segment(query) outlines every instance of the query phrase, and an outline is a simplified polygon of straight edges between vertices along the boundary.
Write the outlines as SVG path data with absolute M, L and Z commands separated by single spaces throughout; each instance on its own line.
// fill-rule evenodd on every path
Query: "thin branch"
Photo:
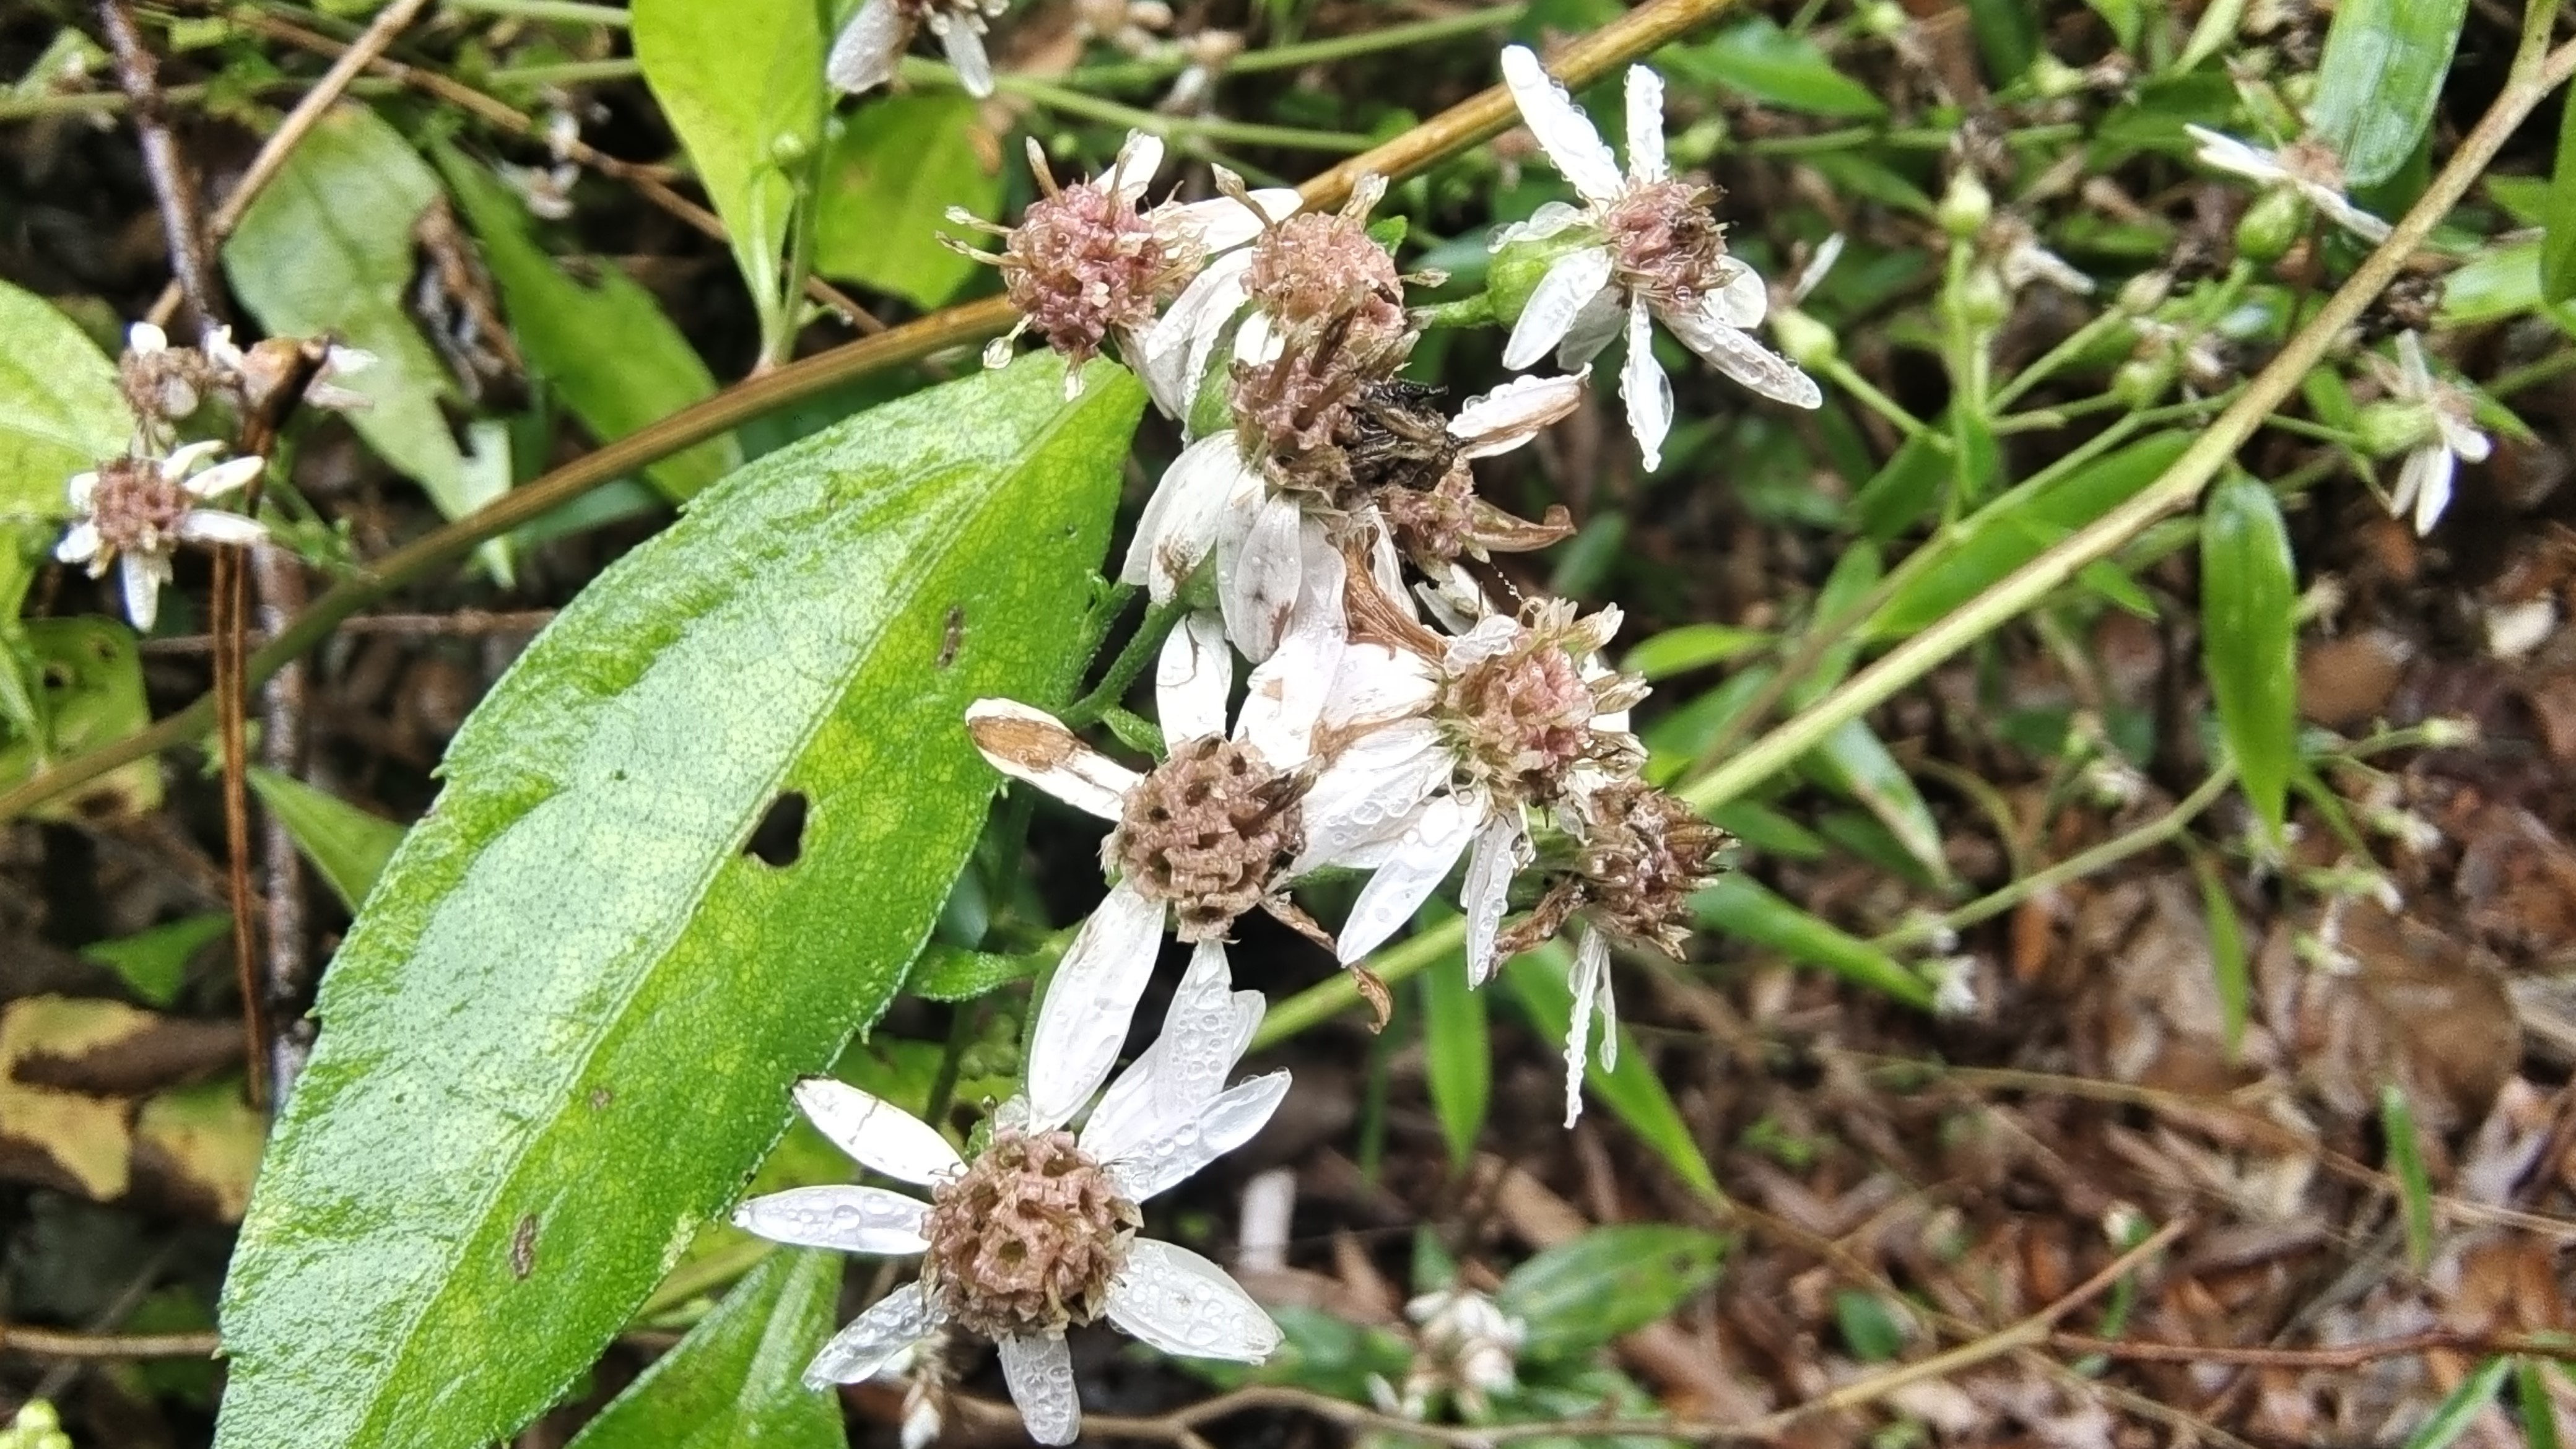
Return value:
M 159 1334 L 95 1334 L 0 1323 L 0 1352 L 15 1352 L 38 1357 L 85 1360 L 125 1360 L 171 1358 L 208 1358 L 219 1350 L 218 1335 L 212 1331 Z
M 173 278 L 165 297 L 174 305 L 155 308 L 154 321 L 166 321 L 177 303 L 184 300 L 199 334 L 221 321 L 225 311 L 212 279 L 210 238 L 199 204 L 195 179 L 171 129 L 158 87 L 156 65 L 124 0 L 98 0 L 98 15 L 114 56 L 118 83 L 128 97 L 144 165 L 163 223 Z
M 503 611 L 464 609 L 446 613 L 392 613 L 354 616 L 337 622 L 335 633 L 408 637 L 449 637 L 464 638 L 537 633 L 554 619 L 557 609 Z M 150 638 L 139 642 L 140 652 L 148 656 L 188 656 L 209 653 L 214 641 L 210 633 Z M 263 609 L 263 629 L 254 640 L 263 645 L 291 621 L 284 617 L 268 620 Z
M 341 621 L 433 570 L 454 564 L 478 545 L 614 480 L 753 419 L 847 382 L 991 337 L 1009 328 L 1016 315 L 1005 298 L 995 297 L 950 308 L 753 377 L 587 455 L 392 553 L 329 590 L 249 660 L 249 680 L 260 683 L 334 631 Z M 1337 206 L 1361 174 L 1406 177 L 1505 128 L 1514 112 L 1508 92 L 1499 85 L 1312 179 L 1300 191 L 1306 205 Z M 0 793 L 0 820 L 10 819 L 120 767 L 199 736 L 213 723 L 213 698 L 207 695 L 130 737 L 68 759 Z M 1588 83 L 1730 8 L 1734 0 L 1652 0 L 1563 52 L 1555 64 L 1557 75 L 1575 85 Z
M 2324 1348 L 2233 1347 L 2107 1339 L 2075 1334 L 2050 1334 L 2049 1344 L 2065 1352 L 2133 1361 L 2203 1365 L 2228 1365 L 2342 1371 L 2390 1358 L 2409 1357 L 2440 1351 L 2456 1351 L 2480 1358 L 2505 1354 L 2576 1362 L 2576 1340 L 2562 1335 L 2484 1334 L 2436 1330 Z
M 260 845 L 267 951 L 261 987 L 270 1011 L 291 1023 L 306 992 L 307 902 L 303 858 L 291 832 L 275 810 L 264 811 Z M 262 764 L 292 778 L 303 776 L 306 750 L 306 666 L 300 659 L 279 670 L 261 689 Z M 279 630 L 309 597 L 301 562 L 286 548 L 262 545 L 249 558 L 257 597 L 257 621 L 263 633 Z M 273 1032 L 269 1043 L 271 1091 L 276 1100 L 284 1101 L 303 1062 L 304 1048 L 291 1027 Z
M 427 4 L 427 0 L 392 0 L 284 118 L 277 130 L 265 141 L 247 170 L 215 213 L 209 235 L 216 242 L 230 235 L 257 197 L 282 170 L 291 152 L 339 99 L 364 66 L 393 42 Z M 165 323 L 181 299 L 181 288 L 175 283 L 163 291 L 148 315 L 154 323 Z

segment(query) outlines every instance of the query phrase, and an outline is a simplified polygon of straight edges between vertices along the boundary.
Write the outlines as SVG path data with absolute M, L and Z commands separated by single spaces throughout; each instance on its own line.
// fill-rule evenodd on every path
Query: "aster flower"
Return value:
M 1165 151 L 1161 139 L 1131 130 L 1109 169 L 1094 179 L 1059 187 L 1036 141 L 1028 141 L 1028 157 L 1042 195 L 1028 207 L 1018 227 L 1002 228 L 955 209 L 948 219 L 1003 238 L 1003 251 L 989 254 L 951 241 L 958 250 L 1001 269 L 1007 296 L 1022 317 L 1009 334 L 987 346 L 985 363 L 996 367 L 1008 362 L 1014 340 L 1032 328 L 1068 361 L 1067 391 L 1079 391 L 1079 369 L 1111 338 L 1131 364 L 1143 355 L 1142 339 L 1160 307 L 1197 273 L 1210 255 L 1228 252 L 1256 238 L 1267 217 L 1290 215 L 1299 203 L 1294 190 L 1240 191 L 1203 202 L 1141 207 Z
M 1091 1091 L 1050 1112 L 1019 1096 L 1000 1107 L 985 1147 L 969 1162 L 932 1126 L 861 1090 L 825 1077 L 800 1081 L 794 1097 L 811 1122 L 855 1161 L 892 1179 L 929 1188 L 930 1201 L 867 1185 L 808 1186 L 747 1200 L 733 1213 L 736 1226 L 778 1242 L 880 1256 L 924 1255 L 921 1277 L 891 1293 L 829 1339 L 804 1372 L 809 1387 L 865 1381 L 950 1324 L 994 1341 L 1008 1386 L 1033 1438 L 1049 1446 L 1073 1443 L 1081 1424 L 1066 1330 L 1103 1319 L 1167 1354 L 1259 1363 L 1282 1342 L 1279 1329 L 1222 1268 L 1192 1250 L 1140 1236 L 1141 1205 L 1255 1136 L 1286 1095 L 1285 1070 L 1224 1086 L 1264 1013 L 1260 993 L 1232 990 L 1222 945 L 1200 946 L 1170 1005 L 1160 1037 L 1103 1094 L 1078 1135 L 1066 1128 Z M 1098 1086 L 1113 1066 L 1123 1029 L 1091 1045 L 1075 1072 Z
M 2436 379 L 2427 362 L 2418 333 L 2400 332 L 2395 341 L 2397 360 L 2394 364 L 2372 353 L 2368 361 L 2393 400 L 2419 407 L 2424 415 L 2417 423 L 2418 442 L 2405 455 L 2396 485 L 2387 498 L 2392 515 L 2403 515 L 2411 506 L 2418 535 L 2428 534 L 2451 500 L 2458 464 L 2484 462 L 2491 454 L 2491 440 L 2474 423 L 2474 398 L 2464 389 Z
M 1416 1326 L 1416 1351 L 1400 1393 L 1387 1393 L 1382 1408 L 1418 1421 L 1426 1419 L 1435 1398 L 1451 1398 L 1472 1420 L 1485 1414 L 1489 1395 L 1516 1390 L 1516 1361 L 1528 1334 L 1525 1322 L 1504 1312 L 1491 1297 L 1470 1288 L 1455 1285 L 1417 1296 L 1405 1304 L 1404 1313 Z
M 2329 144 L 2310 137 L 2273 150 L 2267 150 L 2193 123 L 2184 128 L 2196 144 L 2195 158 L 2205 165 L 2255 182 L 2265 187 L 2292 190 L 2317 210 L 2359 238 L 2376 245 L 2391 236 L 2390 224 L 2354 205 L 2346 196 L 2343 165 Z
M 1627 711 L 1646 693 L 1641 680 L 1612 671 L 1599 657 L 1621 620 L 1615 607 L 1581 618 L 1568 600 L 1535 600 L 1522 618 L 1491 614 L 1461 636 L 1443 637 L 1410 621 L 1369 581 L 1351 587 L 1354 641 L 1345 648 L 1317 734 L 1346 744 L 1337 766 L 1310 791 L 1308 851 L 1321 859 L 1374 868 L 1337 935 L 1342 960 L 1355 963 L 1400 929 L 1463 856 L 1468 860 L 1463 895 L 1470 979 L 1481 984 L 1500 959 L 1497 944 L 1512 875 L 1532 860 L 1531 812 L 1548 810 L 1569 833 L 1579 832 L 1588 796 L 1634 770 L 1643 750 L 1628 727 Z
M 1581 208 L 1555 202 L 1495 238 L 1495 248 L 1587 231 L 1593 239 L 1556 257 L 1538 283 L 1505 345 L 1504 364 L 1516 370 L 1529 368 L 1553 348 L 1565 369 L 1585 365 L 1624 330 L 1629 350 L 1620 382 L 1629 422 L 1648 467 L 1655 468 L 1674 413 L 1669 382 L 1652 352 L 1651 322 L 1659 319 L 1685 346 L 1734 380 L 1767 397 L 1806 409 L 1821 406 L 1821 392 L 1807 374 L 1747 336 L 1764 318 L 1768 297 L 1763 280 L 1725 250 L 1723 228 L 1710 211 L 1708 188 L 1670 174 L 1664 154 L 1661 77 L 1644 66 L 1631 66 L 1626 81 L 1629 164 L 1624 176 L 1590 120 L 1526 47 L 1504 49 L 1501 68 L 1525 124 L 1585 203 Z
M 132 455 L 102 461 L 95 470 L 72 476 L 67 487 L 68 502 L 79 516 L 55 548 L 59 561 L 85 566 L 92 577 L 102 576 L 112 562 L 118 566 L 127 615 L 138 631 L 148 631 L 157 615 L 158 590 L 173 576 L 172 558 L 178 543 L 247 544 L 266 536 L 264 528 L 253 518 L 197 505 L 243 488 L 259 475 L 265 460 L 247 455 L 198 472 L 198 467 L 221 451 L 222 444 L 210 441 L 187 445 L 164 457 Z
M 119 360 L 120 388 L 148 438 L 158 441 L 166 438 L 167 427 L 191 416 L 209 396 L 223 396 L 244 413 L 267 405 L 276 389 L 298 376 L 306 378 L 300 404 L 344 412 L 372 406 L 372 398 L 337 385 L 338 380 L 374 364 L 374 356 L 361 350 L 312 340 L 273 337 L 243 349 L 233 341 L 230 327 L 210 328 L 198 349 L 173 347 L 164 329 L 147 321 L 129 327 L 126 348 Z M 321 360 L 307 369 L 305 355 L 316 352 Z
M 826 61 L 827 78 L 843 92 L 861 93 L 892 82 L 902 57 L 920 28 L 926 25 L 940 40 L 963 90 L 979 100 L 994 93 L 993 73 L 983 40 L 990 19 L 1007 8 L 1006 0 L 866 0 L 836 37 Z
M 1303 608 L 1277 653 L 1253 672 L 1231 733 L 1224 718 L 1233 675 L 1232 656 L 1215 621 L 1201 614 L 1185 618 L 1166 640 L 1156 670 L 1157 717 L 1170 747 L 1167 759 L 1141 774 L 1100 753 L 1047 713 L 1009 700 L 977 700 L 966 713 L 974 744 L 997 770 L 1117 825 L 1103 845 L 1103 862 L 1117 882 L 1070 942 L 1037 1014 L 1029 1045 L 1028 1097 L 1040 1115 L 1068 1115 L 1099 1083 L 1083 1072 L 1121 1039 L 1148 978 L 1167 922 L 1185 942 L 1220 941 L 1243 912 L 1258 908 L 1315 937 L 1323 934 L 1286 896 L 1286 885 L 1317 821 L 1305 802 L 1317 776 L 1308 768 L 1312 733 L 1344 642 L 1339 609 Z

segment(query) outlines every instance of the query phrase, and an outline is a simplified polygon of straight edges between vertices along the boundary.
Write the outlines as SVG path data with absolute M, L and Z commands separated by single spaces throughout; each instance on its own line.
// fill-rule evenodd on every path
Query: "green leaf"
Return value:
M 1622 1027 L 1615 1069 L 1602 1068 L 1597 1036 L 1584 1068 L 1587 1089 L 1647 1144 L 1681 1179 L 1718 1203 L 1725 1197 L 1693 1134 L 1645 1057 Z M 1567 980 L 1572 956 L 1560 940 L 1508 961 L 1504 973 L 1518 1003 L 1542 1036 L 1562 1044 L 1571 1025 L 1572 994 Z
M 814 0 L 637 0 L 630 7 L 632 47 L 645 79 L 688 155 L 731 239 L 736 261 L 757 304 L 772 307 L 784 289 L 781 260 L 798 192 L 797 177 L 821 143 L 826 101 L 823 73 L 825 39 Z
M 1434 963 L 1421 977 L 1425 1067 L 1432 1104 L 1442 1127 L 1454 1165 L 1462 1170 L 1470 1163 L 1488 1111 L 1491 1070 L 1484 996 L 1467 982 L 1463 951 L 1457 951 Z
M 2143 19 L 2140 0 L 2087 0 L 2087 5 L 2097 13 L 2111 29 L 2120 48 L 2128 51 L 2136 46 Z
M 626 1320 L 698 1227 L 719 1215 L 789 1117 L 787 1088 L 883 1011 L 969 855 L 998 779 L 973 751 L 960 721 L 975 697 L 1056 701 L 1070 685 L 1142 389 L 1104 362 L 1070 403 L 1053 354 L 1035 354 L 863 414 L 751 464 L 699 497 L 677 523 L 610 566 L 525 652 L 450 745 L 444 794 L 399 850 L 322 984 L 319 1043 L 280 1126 L 233 1260 L 223 1319 L 233 1364 L 216 1441 L 225 1449 L 485 1442 L 508 1435 L 555 1399 Z M 801 832 L 745 850 L 773 806 L 791 792 L 808 802 Z M 952 617 L 965 620 L 962 646 L 945 652 Z
M 838 127 L 825 152 L 816 242 L 816 270 L 898 295 L 926 310 L 946 304 L 979 269 L 979 263 L 941 243 L 942 232 L 957 229 L 945 219 L 952 206 L 989 219 L 1001 209 L 1005 177 L 987 168 L 974 143 L 979 103 L 959 93 L 925 93 L 874 99 Z
M 230 915 L 222 911 L 184 917 L 122 938 L 98 942 L 80 949 L 82 958 L 114 969 L 143 1003 L 163 1009 L 175 1001 L 184 982 L 186 967 L 199 950 L 229 932 Z
M 2516 1397 L 2528 1449 L 2560 1449 L 2561 1438 L 2545 1377 L 2546 1361 L 2529 1358 L 2515 1359 Z
M 1728 1242 L 1719 1235 L 1676 1224 L 1619 1224 L 1598 1228 L 1539 1253 L 1512 1271 L 1495 1295 L 1497 1306 L 1526 1324 L 1525 1356 L 1535 1359 L 1559 1358 L 1591 1351 L 1619 1336 L 1657 1321 L 1716 1280 Z
M 1862 1362 L 1875 1363 L 1893 1360 L 1902 1352 L 1911 1335 L 1897 1307 L 1876 1293 L 1845 1288 L 1834 1295 L 1833 1306 L 1838 1330 L 1853 1355 Z
M 44 761 L 105 746 L 141 731 L 151 722 L 135 635 L 126 625 L 110 619 L 85 617 L 24 621 L 21 639 L 38 684 L 39 704 L 49 729 L 50 749 L 27 737 L 12 737 L 0 751 L 0 780 L 22 780 Z M 30 810 L 31 819 L 97 821 L 156 809 L 164 798 L 159 762 L 148 756 L 90 783 L 73 795 L 49 801 Z
M 2270 836 L 2280 836 L 2296 743 L 2296 656 L 2297 592 L 2294 561 L 2276 498 L 2260 481 L 2238 471 L 2222 479 L 2211 492 L 2202 523 L 2202 612 L 2204 668 L 2213 693 L 2221 728 L 2247 796 Z
M 2006 493 L 1967 520 L 1944 555 L 1895 595 L 1866 627 L 1874 638 L 1914 634 L 2032 559 L 2054 543 L 2120 505 L 2145 488 L 2190 445 L 2190 435 L 2172 430 L 2138 440 L 2044 487 Z
M 1885 103 L 1866 86 L 1840 72 L 1810 38 L 1790 34 L 1769 18 L 1753 18 L 1730 27 L 1702 45 L 1670 48 L 1663 54 L 1668 69 L 1677 76 L 1704 83 L 1716 83 L 1763 102 L 1815 115 L 1838 118 L 1874 118 L 1886 114 Z
M 2563 106 L 2553 170 L 2547 190 L 2541 268 L 2541 296 L 2550 303 L 2563 303 L 2576 298 L 2576 106 Z
M 272 184 L 256 199 L 223 249 L 224 268 L 234 289 L 268 333 L 291 336 L 328 336 L 374 355 L 373 364 L 339 382 L 373 401 L 348 415 L 351 426 L 387 462 L 422 485 L 444 516 L 458 518 L 497 494 L 490 472 L 475 473 L 459 448 L 442 405 L 460 406 L 448 368 L 416 327 L 404 304 L 415 274 L 414 225 L 440 194 L 439 180 L 399 132 L 365 106 L 348 104 L 329 112 L 294 150 Z
M 1967 0 L 1972 30 L 1990 79 L 1997 85 L 2009 85 L 2023 76 L 2038 55 L 2041 44 L 2038 12 L 2025 0 Z
M 2387 1147 L 2390 1169 L 2398 1182 L 2402 1220 L 2410 1263 L 2417 1274 L 2426 1271 L 2431 1261 L 2434 1227 L 2430 1183 L 2411 1106 L 2402 1090 L 2393 1083 L 2383 1084 L 2380 1094 L 2381 1124 Z
M 592 436 L 604 442 L 626 436 L 716 392 L 716 379 L 651 294 L 611 261 L 590 259 L 590 285 L 569 276 L 535 241 L 520 202 L 485 170 L 442 142 L 431 150 L 476 237 L 502 296 L 511 331 L 531 371 L 549 382 Z M 729 433 L 647 466 L 644 474 L 666 498 L 685 499 L 741 464 L 740 450 Z
M 1031 979 L 1061 954 L 1061 949 L 1047 953 L 1009 954 L 970 950 L 934 942 L 922 951 L 905 985 L 908 993 L 931 1001 L 954 1002 L 970 1000 L 1019 981 Z
M 1768 632 L 1712 623 L 1692 623 L 1664 631 L 1639 642 L 1628 654 L 1620 667 L 1652 681 L 1729 661 L 1767 645 L 1776 637 Z
M 2205 856 L 2194 856 L 2193 865 L 2202 896 L 2212 956 L 2214 983 L 2221 1011 L 2226 1049 L 2232 1062 L 2240 1052 L 2249 1012 L 2250 984 L 2246 947 L 2241 923 L 2223 880 Z
M 1854 718 L 1840 726 L 1800 763 L 1803 770 L 1822 784 L 1854 800 L 1874 815 L 1933 882 L 1945 889 L 1955 884 L 1943 852 L 1943 834 L 1918 788 L 1864 719 Z
M 1807 964 L 1820 966 L 1914 1006 L 1929 1009 L 1934 996 L 1931 987 L 1885 952 L 1810 915 L 1745 876 L 1731 874 L 1698 893 L 1690 902 L 1696 919 L 1705 931 L 1747 939 Z
M 2342 158 L 2349 188 L 2364 189 L 2389 179 L 2408 161 L 2430 124 L 2467 11 L 2468 0 L 2342 0 L 2335 9 L 2318 72 L 2316 97 L 2308 112 L 2312 132 L 2332 146 Z
M 66 486 L 69 477 L 127 449 L 134 422 L 119 390 L 117 368 L 70 319 L 42 298 L 0 281 L 0 333 L 9 343 L 0 353 L 0 513 L 58 520 L 69 513 Z
M 305 782 L 268 768 L 252 767 L 247 781 L 267 809 L 276 815 L 337 896 L 355 914 L 407 833 L 405 826 L 359 808 Z
M 2404 1449 L 2447 1449 L 2467 1431 L 2478 1415 L 2493 1403 L 2514 1361 L 2503 1356 L 2487 1359 L 2446 1397 L 2405 1442 Z
M 803 1387 L 801 1372 L 832 1328 L 844 1258 L 815 1250 L 784 1250 L 771 1254 L 739 1282 L 712 1311 L 589 1422 L 566 1449 L 845 1449 L 838 1399 Z

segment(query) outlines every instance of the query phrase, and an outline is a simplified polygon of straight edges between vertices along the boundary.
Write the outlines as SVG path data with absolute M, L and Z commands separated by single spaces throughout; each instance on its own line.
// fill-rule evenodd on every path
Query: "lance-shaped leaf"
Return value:
M 843 1262 L 839 1255 L 810 1250 L 774 1253 L 743 1278 L 710 1314 L 584 1427 L 568 1449 L 843 1449 L 846 1443 L 837 1399 L 805 1388 L 800 1373 L 830 1331 Z
M 2202 521 L 2202 608 L 2204 665 L 2223 732 L 2248 798 L 2272 838 L 2279 838 L 2295 754 L 2297 590 L 2293 557 L 2280 507 L 2267 486 L 2240 472 L 2222 479 L 2212 491 Z
M 2355 189 L 2375 186 L 2395 175 L 2414 151 L 2430 125 L 2466 16 L 2469 0 L 2344 0 L 2337 6 L 2318 69 L 2316 98 L 2309 108 L 2311 127 L 2342 156 L 2347 183 Z
M 726 227 L 739 267 L 758 305 L 774 306 L 783 286 L 781 257 L 798 197 L 797 178 L 821 142 L 826 105 L 823 73 L 825 38 L 818 9 L 810 0 L 734 0 L 720 5 L 699 0 L 644 0 L 630 7 L 634 54 L 654 95 Z
M 217 1435 L 223 1449 L 485 1443 L 504 1437 L 553 1401 L 635 1309 L 699 1227 L 720 1215 L 789 1118 L 788 1087 L 881 1013 L 973 845 L 997 779 L 967 742 L 962 712 L 979 695 L 1052 701 L 1068 688 L 1141 389 L 1105 362 L 1071 403 L 1050 354 L 1014 365 L 913 395 L 761 459 L 699 496 L 680 522 L 606 571 L 532 646 L 456 737 L 437 807 L 406 836 L 322 985 L 319 1044 L 283 1119 L 233 1260 L 222 1325 L 234 1363 Z

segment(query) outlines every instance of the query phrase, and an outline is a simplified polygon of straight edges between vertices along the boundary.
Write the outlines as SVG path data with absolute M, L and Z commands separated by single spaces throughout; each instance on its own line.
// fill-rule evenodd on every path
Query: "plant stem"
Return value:
M 585 3 L 580 0 L 444 0 L 444 8 L 453 11 L 522 19 L 596 25 L 620 29 L 630 25 L 630 14 L 624 7 Z
M 996 92 L 1029 100 L 1054 111 L 1169 138 L 1198 137 L 1231 144 L 1350 154 L 1368 150 L 1370 138 L 1352 133 L 1301 129 L 1189 116 L 1166 115 L 1100 98 L 1031 76 L 1000 74 L 995 77 Z M 901 78 L 913 84 L 955 89 L 960 85 L 951 66 L 924 58 L 907 56 L 901 63 Z
M 1104 672 L 1097 686 L 1065 710 L 1060 719 L 1070 728 L 1079 729 L 1099 720 L 1119 703 L 1158 652 L 1166 636 L 1187 611 L 1187 605 L 1178 598 L 1150 607 L 1134 633 Z
M 1223 64 L 1223 75 L 1246 74 L 1327 63 L 1504 28 L 1518 21 L 1527 9 L 1524 3 L 1511 3 L 1421 22 L 1377 28 L 1348 35 L 1245 52 Z M 1115 88 L 1147 84 L 1179 73 L 1193 64 L 1185 55 L 1076 68 L 1060 78 L 1065 85 Z

